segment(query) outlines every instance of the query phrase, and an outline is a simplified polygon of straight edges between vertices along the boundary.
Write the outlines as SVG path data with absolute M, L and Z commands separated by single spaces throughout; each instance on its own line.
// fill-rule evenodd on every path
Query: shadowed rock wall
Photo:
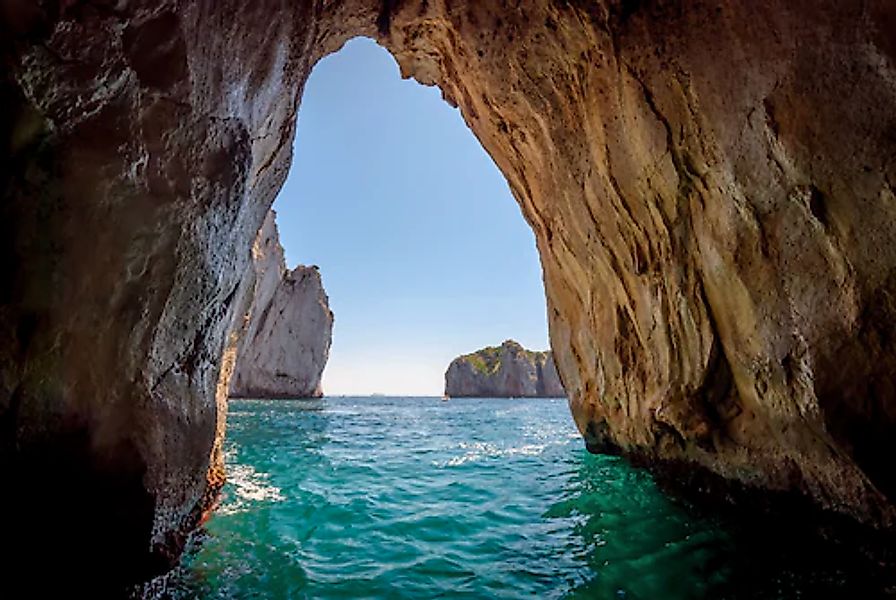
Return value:
M 0 137 L 0 276 L 0 459 L 10 493 L 2 500 L 18 517 L 10 537 L 23 562 L 42 553 L 27 541 L 53 529 L 45 520 L 48 508 L 72 530 L 54 550 L 77 575 L 84 560 L 107 561 L 122 582 L 160 570 L 176 556 L 222 482 L 219 452 L 227 387 L 237 336 L 253 285 L 243 280 L 253 238 L 286 174 L 300 90 L 314 62 L 357 34 L 375 37 L 395 54 L 404 75 L 442 87 L 506 177 L 535 233 L 544 271 L 553 350 L 577 424 L 591 450 L 623 452 L 659 465 L 671 460 L 758 488 L 798 491 L 820 504 L 877 524 L 893 524 L 896 477 L 887 460 L 896 448 L 896 219 L 896 103 L 896 8 L 888 1 L 758 0 L 754 2 L 529 0 L 515 4 L 465 1 L 180 1 L 70 2 L 4 2 L 0 8 Z M 66 503 L 52 500 L 57 481 L 67 490 Z

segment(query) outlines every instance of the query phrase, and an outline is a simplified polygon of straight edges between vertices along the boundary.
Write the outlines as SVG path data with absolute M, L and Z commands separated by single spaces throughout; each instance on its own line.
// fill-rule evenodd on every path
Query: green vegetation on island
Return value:
M 451 362 L 445 376 L 445 394 L 449 396 L 486 397 L 556 397 L 565 395 L 550 351 L 529 351 L 513 340 L 507 340 L 499 346 L 489 346 L 468 354 L 461 355 Z
M 515 356 L 527 359 L 528 363 L 535 364 L 543 363 L 551 356 L 549 351 L 532 351 L 524 348 L 514 340 L 507 340 L 500 346 L 489 346 L 468 354 L 460 356 L 457 360 L 467 362 L 478 372 L 484 375 L 490 375 L 496 373 L 502 365 L 502 352 L 505 348 L 513 351 Z

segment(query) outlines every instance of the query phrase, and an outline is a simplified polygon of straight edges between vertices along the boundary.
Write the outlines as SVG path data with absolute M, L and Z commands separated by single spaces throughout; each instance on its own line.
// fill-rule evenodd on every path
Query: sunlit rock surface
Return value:
M 333 319 L 318 268 L 301 265 L 292 270 L 287 270 L 273 210 L 269 211 L 253 247 L 253 267 L 256 283 L 251 311 L 237 350 L 235 369 L 230 382 L 230 396 L 249 398 L 291 398 L 318 397 L 322 395 L 321 378 L 329 353 L 332 333 Z
M 507 340 L 501 346 L 484 348 L 473 353 L 461 356 L 452 361 L 445 374 L 445 395 L 453 397 L 563 397 L 564 392 L 550 352 L 536 352 L 527 350 L 513 340 Z
M 896 425 L 896 5 L 886 0 L 652 1 L 527 1 L 512 5 L 471 1 L 143 1 L 114 3 L 74 2 L 5 2 L 0 9 L 0 195 L 0 340 L 0 462 L 7 487 L 2 514 L 16 515 L 6 539 L 20 561 L 55 561 L 71 572 L 70 587 L 85 577 L 84 563 L 107 565 L 109 584 L 160 572 L 175 559 L 223 483 L 219 449 L 237 336 L 253 290 L 243 282 L 254 238 L 287 172 L 301 88 L 315 62 L 357 34 L 374 37 L 393 52 L 406 76 L 440 86 L 505 175 L 535 233 L 544 272 L 553 351 L 578 426 L 592 450 L 614 451 L 763 489 L 788 490 L 868 522 L 889 525 L 894 521 Z

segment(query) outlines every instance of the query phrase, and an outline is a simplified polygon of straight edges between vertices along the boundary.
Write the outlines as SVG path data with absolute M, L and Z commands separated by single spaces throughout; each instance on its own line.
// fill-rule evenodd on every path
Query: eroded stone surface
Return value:
M 247 398 L 291 398 L 318 397 L 322 395 L 321 378 L 329 353 L 332 333 L 333 315 L 317 268 L 300 265 L 291 271 L 287 269 L 276 223 L 276 214 L 272 209 L 266 218 L 253 247 L 253 269 L 256 283 L 251 311 L 247 318 L 246 330 L 241 335 L 236 357 L 236 366 L 230 382 L 230 396 Z
M 496 397 L 563 397 L 565 394 L 550 352 L 538 352 L 526 350 L 518 343 L 512 340 L 507 340 L 501 346 L 484 348 L 473 353 L 461 356 L 452 361 L 445 374 L 445 395 L 452 397 L 477 397 L 481 398 Z
M 421 16 L 407 6 L 392 17 L 389 41 L 405 73 L 442 86 L 506 176 L 536 234 L 545 275 L 553 347 L 577 423 L 591 449 L 626 453 L 650 462 L 683 461 L 751 486 L 801 491 L 823 505 L 878 523 L 892 523 L 894 482 L 881 459 L 892 452 L 896 409 L 891 299 L 894 281 L 893 155 L 894 91 L 892 10 L 879 3 L 846 6 L 831 2 L 766 3 L 542 3 L 497 15 L 488 5 L 453 7 L 438 16 Z
M 441 87 L 502 170 L 536 235 L 545 276 L 552 344 L 576 422 L 593 449 L 614 449 L 654 461 L 675 460 L 760 488 L 791 490 L 869 522 L 893 524 L 896 477 L 888 464 L 896 445 L 895 110 L 896 8 L 888 1 L 764 0 L 733 2 L 528 0 L 516 5 L 467 1 L 181 1 L 7 3 L 0 5 L 0 104 L 0 211 L 0 446 L 13 506 L 28 527 L 41 527 L 40 512 L 50 508 L 72 526 L 71 544 L 91 542 L 91 548 L 57 547 L 76 571 L 79 555 L 124 564 L 123 579 L 158 570 L 175 556 L 221 484 L 219 454 L 228 371 L 251 290 L 243 281 L 252 240 L 286 174 L 300 90 L 314 62 L 357 34 L 375 37 L 395 54 L 404 74 Z M 111 487 L 72 486 L 68 505 L 51 504 L 53 472 L 73 481 L 108 481 Z M 9 533 L 29 557 L 26 530 Z M 112 548 L 115 536 L 140 542 Z

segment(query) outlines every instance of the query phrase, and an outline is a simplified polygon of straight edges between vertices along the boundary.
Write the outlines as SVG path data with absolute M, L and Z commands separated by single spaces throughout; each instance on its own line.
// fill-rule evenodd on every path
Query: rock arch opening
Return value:
M 280 240 L 291 265 L 300 263 L 317 265 L 336 319 L 323 388 L 327 394 L 358 395 L 377 393 L 410 396 L 442 396 L 445 371 L 453 358 L 512 337 L 529 347 L 544 348 L 548 345 L 543 285 L 534 239 L 502 177 L 455 110 L 442 100 L 438 91 L 400 78 L 394 59 L 370 39 L 356 39 L 315 66 L 304 92 L 290 173 L 274 205 Z
M 234 322 L 245 312 L 247 250 L 287 173 L 298 97 L 313 64 L 355 35 L 375 37 L 395 56 L 404 74 L 441 88 L 503 172 L 536 236 L 544 270 L 552 341 L 578 426 L 591 448 L 623 452 L 657 466 L 674 465 L 763 489 L 788 490 L 866 522 L 889 526 L 894 523 L 893 474 L 878 457 L 892 455 L 896 400 L 894 192 L 894 17 L 892 3 L 766 0 L 757 4 L 527 2 L 510 7 L 478 2 L 206 2 L 186 0 L 115 7 L 89 2 L 5 4 L 0 13 L 2 210 L 0 316 L 0 465 L 14 494 L 3 494 L 3 515 L 15 515 L 9 540 L 23 564 L 45 554 L 35 541 L 52 532 L 48 509 L 76 528 L 52 552 L 81 583 L 96 561 L 126 579 L 174 560 L 221 485 L 215 449 L 222 433 L 223 397 L 232 363 Z M 66 487 L 70 501 L 54 505 L 55 481 L 88 482 Z

